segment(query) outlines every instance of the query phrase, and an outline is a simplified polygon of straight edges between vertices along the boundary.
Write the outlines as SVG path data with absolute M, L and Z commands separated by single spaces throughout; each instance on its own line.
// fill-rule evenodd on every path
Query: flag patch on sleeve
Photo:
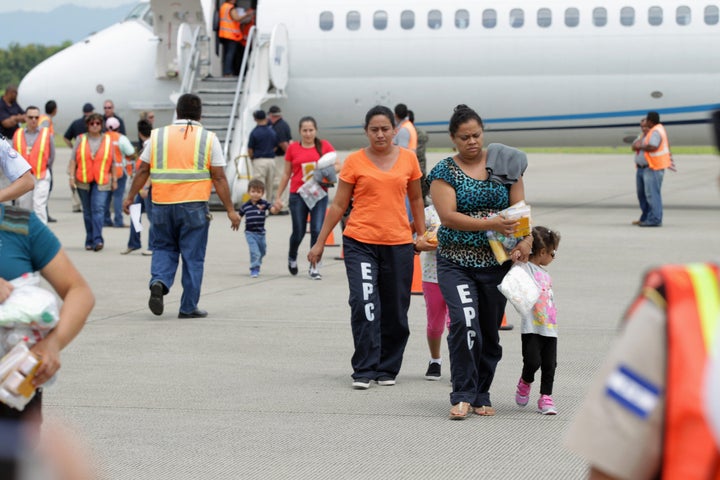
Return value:
M 660 392 L 660 388 L 636 373 L 624 365 L 620 365 L 608 378 L 606 382 L 606 394 L 624 408 L 638 417 L 642 419 L 646 419 L 658 403 Z

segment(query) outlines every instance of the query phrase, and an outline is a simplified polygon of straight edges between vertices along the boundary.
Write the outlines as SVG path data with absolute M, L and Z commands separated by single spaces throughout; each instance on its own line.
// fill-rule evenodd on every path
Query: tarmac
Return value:
M 211 313 L 206 319 L 177 319 L 181 277 L 165 299 L 165 313 L 158 318 L 147 309 L 150 257 L 118 254 L 126 245 L 129 229 L 105 228 L 105 248 L 100 252 L 84 251 L 82 214 L 72 212 L 65 170 L 69 149 L 59 149 L 49 213 L 59 221 L 49 224 L 95 292 L 96 305 L 83 331 L 62 354 L 63 364 L 55 384 L 44 390 L 45 419 L 58 419 L 78 433 L 105 479 L 470 479 L 578 479 L 587 471 L 584 461 L 562 447 L 563 436 L 596 370 L 615 339 L 623 313 L 637 292 L 644 271 L 657 264 L 717 259 L 720 234 L 719 157 L 675 155 L 679 172 L 667 172 L 663 189 L 665 212 L 663 228 L 641 228 L 630 224 L 639 217 L 632 155 L 530 154 L 525 180 L 527 202 L 532 206 L 534 223 L 560 231 L 562 238 L 555 261 L 550 266 L 558 312 L 559 338 L 558 363 L 553 396 L 560 414 L 546 417 L 536 412 L 537 384 L 526 408 L 517 407 L 513 396 L 522 365 L 519 328 L 500 333 L 504 351 L 491 392 L 497 416 L 448 420 L 450 384 L 447 345 L 443 345 L 443 379 L 434 383 L 423 379 L 429 356 L 425 335 L 425 307 L 422 295 L 413 295 L 409 313 L 411 332 L 397 386 L 352 390 L 350 360 L 353 348 L 349 322 L 348 289 L 340 247 L 326 247 L 322 267 L 323 281 L 310 280 L 303 260 L 296 278 L 287 273 L 286 255 L 291 227 L 289 215 L 267 218 L 268 253 L 258 279 L 249 278 L 249 255 L 243 231 L 233 232 L 223 211 L 213 213 L 200 306 Z M 429 167 L 447 154 L 429 153 Z M 517 314 L 508 306 L 508 323 L 517 324 Z M 302 260 L 309 249 L 309 234 L 299 252 Z M 333 235 L 340 242 L 339 227 Z

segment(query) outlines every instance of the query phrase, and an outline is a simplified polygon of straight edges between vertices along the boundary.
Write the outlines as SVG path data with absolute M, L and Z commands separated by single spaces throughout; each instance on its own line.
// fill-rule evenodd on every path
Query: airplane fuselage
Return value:
M 362 125 L 365 112 L 374 105 L 405 103 L 415 112 L 417 126 L 429 132 L 432 146 L 448 145 L 447 122 L 455 105 L 463 103 L 475 108 L 485 120 L 486 139 L 520 146 L 565 145 L 621 145 L 637 134 L 639 119 L 650 110 L 659 111 L 673 144 L 710 144 L 709 112 L 720 107 L 720 28 L 707 1 L 568 2 L 559 0 L 507 2 L 487 2 L 415 0 L 411 2 L 315 0 L 307 2 L 284 0 L 259 0 L 257 18 L 258 34 L 267 37 L 276 24 L 285 24 L 287 31 L 288 82 L 282 99 L 273 102 L 282 106 L 285 118 L 293 125 L 301 116 L 312 115 L 317 119 L 321 135 L 341 149 L 364 145 Z M 152 27 L 141 20 L 129 20 L 98 33 L 43 62 L 20 85 L 21 102 L 39 104 L 52 97 L 59 101 L 60 113 L 56 121 L 61 127 L 80 115 L 80 107 L 88 100 L 98 107 L 105 98 L 114 99 L 117 111 L 132 126 L 139 110 L 155 109 L 162 121 L 168 121 L 172 111 L 171 94 L 179 89 L 179 78 L 172 76 L 173 36 L 180 20 L 200 25 L 211 33 L 212 0 L 151 1 L 155 19 Z M 210 72 L 218 76 L 220 60 L 212 51 Z M 127 39 L 118 46 L 118 36 Z

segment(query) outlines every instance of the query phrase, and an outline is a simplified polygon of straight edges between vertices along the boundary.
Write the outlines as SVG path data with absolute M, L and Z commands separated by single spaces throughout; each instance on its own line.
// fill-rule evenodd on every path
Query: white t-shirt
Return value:
M 226 162 L 223 153 L 221 145 L 216 135 L 213 136 L 211 155 L 211 166 L 216 167 L 226 167 Z M 140 157 L 140 160 L 145 163 L 150 163 L 150 142 L 146 142 Z M 187 125 L 188 120 L 176 120 L 172 125 Z M 198 122 L 194 121 L 190 121 L 190 124 L 194 126 L 203 126 Z
M 421 253 L 422 277 L 422 281 L 425 282 L 438 283 L 437 272 L 437 267 L 436 250 L 429 251 L 425 251 Z M 424 209 L 425 215 L 426 229 L 428 230 L 432 229 L 436 232 L 440 225 L 440 219 L 433 205 L 430 205 Z

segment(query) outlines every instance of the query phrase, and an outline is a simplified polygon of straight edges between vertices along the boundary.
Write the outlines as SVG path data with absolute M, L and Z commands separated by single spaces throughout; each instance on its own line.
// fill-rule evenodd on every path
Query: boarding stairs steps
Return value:
M 228 132 L 228 127 L 237 85 L 238 77 L 214 77 L 208 76 L 196 81 L 193 90 L 202 100 L 202 115 L 201 122 L 204 127 L 214 132 L 223 145 L 229 133 L 232 137 L 233 125 Z

